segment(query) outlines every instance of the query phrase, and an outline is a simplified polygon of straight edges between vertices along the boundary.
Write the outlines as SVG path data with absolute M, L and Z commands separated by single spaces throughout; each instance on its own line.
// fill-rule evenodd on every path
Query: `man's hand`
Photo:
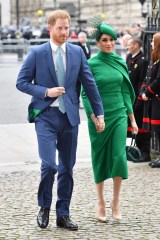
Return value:
M 142 95 L 142 99 L 145 101 L 148 101 L 148 98 L 144 92 Z
M 65 93 L 65 88 L 63 87 L 52 87 L 54 88 L 49 88 L 48 87 L 46 96 L 52 98 L 57 97 Z

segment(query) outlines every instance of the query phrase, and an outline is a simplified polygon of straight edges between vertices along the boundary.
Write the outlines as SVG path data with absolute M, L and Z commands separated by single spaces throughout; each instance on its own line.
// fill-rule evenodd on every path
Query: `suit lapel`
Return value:
M 56 75 L 55 68 L 53 60 L 51 47 L 49 41 L 45 48 L 44 53 L 44 57 L 47 63 L 47 65 L 52 76 L 54 80 L 54 82 L 55 80 L 58 86 L 58 83 Z
M 66 73 L 65 82 L 65 86 L 68 84 L 70 79 L 69 80 L 69 75 L 71 71 L 71 67 L 72 61 L 71 57 L 72 53 L 71 49 L 68 43 L 66 43 Z
M 54 80 L 57 84 L 58 87 L 58 81 L 56 76 L 55 67 L 53 61 L 52 52 L 51 47 L 49 41 L 45 48 L 44 53 L 44 57 L 45 59 L 50 72 Z M 68 43 L 66 43 L 66 70 L 65 85 L 65 87 L 67 83 L 68 85 L 70 78 L 69 80 L 69 75 L 71 71 L 72 61 L 72 51 Z

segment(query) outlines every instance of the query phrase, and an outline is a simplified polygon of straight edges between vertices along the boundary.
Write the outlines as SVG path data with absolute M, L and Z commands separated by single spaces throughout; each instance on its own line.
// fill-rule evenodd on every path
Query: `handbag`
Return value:
M 133 133 L 131 142 L 130 146 L 126 146 L 126 150 L 127 160 L 130 161 L 135 162 L 139 162 L 139 161 L 141 158 L 141 152 L 136 146 L 136 135 L 134 134 Z

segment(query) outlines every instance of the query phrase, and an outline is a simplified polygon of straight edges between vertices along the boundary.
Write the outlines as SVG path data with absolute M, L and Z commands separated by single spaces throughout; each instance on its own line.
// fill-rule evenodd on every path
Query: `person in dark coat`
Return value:
M 160 145 L 160 110 L 159 112 L 160 106 L 160 32 L 157 33 L 153 35 L 152 44 L 151 61 L 149 67 L 148 66 L 147 76 L 142 86 L 142 97 L 145 102 L 144 109 L 143 124 L 143 128 L 149 130 L 151 130 L 151 132 L 156 132 L 158 136 L 158 140 Z M 157 161 L 152 161 L 149 165 L 152 167 L 160 167 L 160 152 Z
M 87 42 L 87 34 L 84 32 L 80 32 L 78 35 L 78 40 L 77 45 L 81 47 L 82 48 L 85 55 L 88 60 L 91 56 L 91 50 L 89 44 Z
M 144 55 L 142 51 L 141 52 L 142 43 L 141 39 L 132 37 L 132 38 L 128 40 L 128 48 L 129 56 L 127 59 L 127 63 L 129 72 L 129 76 L 135 92 L 136 96 L 136 100 L 133 107 L 136 120 L 139 129 L 136 138 L 136 144 L 137 146 L 140 150 L 142 155 L 141 156 L 140 162 L 142 162 L 151 161 L 150 152 L 150 131 L 142 128 L 143 118 L 143 116 L 144 100 L 139 96 L 140 92 L 141 85 L 145 78 L 148 66 L 148 60 L 144 58 Z M 132 130 L 129 124 L 128 131 L 128 136 L 131 137 L 131 132 Z

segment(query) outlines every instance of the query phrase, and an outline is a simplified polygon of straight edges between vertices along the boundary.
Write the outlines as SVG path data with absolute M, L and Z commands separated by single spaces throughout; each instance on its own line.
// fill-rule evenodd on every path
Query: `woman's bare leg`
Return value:
M 104 196 L 103 197 L 104 189 L 104 182 L 99 182 L 101 183 L 96 184 L 97 190 L 98 199 L 97 212 L 97 216 L 96 216 L 98 220 L 102 221 L 106 221 L 105 205 Z
M 121 220 L 121 214 L 119 205 L 120 193 L 121 189 L 122 179 L 121 177 L 114 177 L 113 182 L 113 201 L 111 203 L 112 213 L 112 217 L 116 220 Z

